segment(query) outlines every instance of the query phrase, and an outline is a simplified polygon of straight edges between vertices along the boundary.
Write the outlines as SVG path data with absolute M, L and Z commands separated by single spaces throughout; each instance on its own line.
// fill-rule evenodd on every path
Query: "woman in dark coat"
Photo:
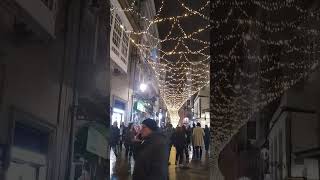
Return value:
M 176 162 L 175 164 L 179 163 L 179 165 L 182 165 L 183 163 L 184 150 L 186 145 L 186 136 L 185 132 L 184 132 L 182 127 L 177 127 L 176 132 L 174 134 L 174 145 L 176 149 L 177 153 L 176 151 Z

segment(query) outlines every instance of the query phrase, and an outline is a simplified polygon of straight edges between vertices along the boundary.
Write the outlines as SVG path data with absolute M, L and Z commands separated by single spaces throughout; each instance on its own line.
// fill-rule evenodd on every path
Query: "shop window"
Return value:
M 29 116 L 19 112 L 20 113 L 15 112 L 13 117 L 14 128 L 12 131 L 13 137 L 13 141 L 11 145 L 11 156 L 10 163 L 7 174 L 7 179 L 14 180 L 47 180 L 48 163 L 50 148 L 50 144 L 52 139 L 51 134 L 52 130 L 53 130 L 51 126 L 47 125 L 38 124 L 40 120 L 36 120 Z

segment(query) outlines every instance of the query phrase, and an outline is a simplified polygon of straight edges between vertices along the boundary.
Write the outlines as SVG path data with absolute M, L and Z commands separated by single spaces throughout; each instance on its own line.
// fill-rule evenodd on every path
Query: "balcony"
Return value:
M 55 0 L 16 0 L 16 3 L 22 8 L 24 12 L 22 13 L 27 14 L 28 19 L 29 18 L 36 22 L 31 22 L 31 24 L 35 24 L 40 25 L 41 29 L 42 29 L 51 36 L 54 37 L 55 31 L 55 12 L 56 4 Z

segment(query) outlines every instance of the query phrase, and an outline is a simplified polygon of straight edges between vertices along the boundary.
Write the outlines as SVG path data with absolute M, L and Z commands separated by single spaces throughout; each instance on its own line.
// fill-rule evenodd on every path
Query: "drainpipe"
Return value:
M 76 108 L 78 103 L 78 94 L 77 90 L 78 86 L 79 63 L 79 59 L 81 43 L 81 28 L 83 17 L 83 13 L 85 0 L 80 0 L 79 3 L 80 3 L 78 12 L 77 12 L 79 19 L 78 23 L 77 36 L 77 43 L 75 54 L 76 52 L 75 59 L 74 69 L 73 78 L 73 95 L 71 109 L 71 120 L 69 138 L 68 156 L 68 160 L 69 164 L 68 164 L 65 176 L 65 179 L 69 179 L 71 173 L 73 162 L 74 145 L 75 135 L 74 131 L 75 131 L 76 112 Z M 67 21 L 67 27 L 70 22 L 70 24 L 74 23 L 72 21 L 74 16 L 72 14 L 72 18 L 71 21 Z M 67 8 L 74 8 L 71 6 L 74 3 L 70 3 L 70 6 Z M 76 4 L 78 2 L 72 1 Z M 70 14 L 66 14 L 67 17 Z
M 291 176 L 291 155 L 292 151 L 291 132 L 291 123 L 292 125 L 291 120 L 291 113 L 290 113 L 287 118 L 286 121 L 286 149 L 287 149 L 286 152 L 287 152 L 286 155 L 287 165 L 286 163 L 287 169 L 287 177 L 290 178 Z

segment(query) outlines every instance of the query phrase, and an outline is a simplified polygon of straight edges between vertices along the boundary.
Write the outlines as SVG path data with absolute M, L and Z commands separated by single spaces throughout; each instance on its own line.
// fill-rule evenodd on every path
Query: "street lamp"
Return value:
M 147 85 L 145 83 L 141 83 L 143 84 L 140 84 L 140 89 L 143 93 L 147 88 Z

